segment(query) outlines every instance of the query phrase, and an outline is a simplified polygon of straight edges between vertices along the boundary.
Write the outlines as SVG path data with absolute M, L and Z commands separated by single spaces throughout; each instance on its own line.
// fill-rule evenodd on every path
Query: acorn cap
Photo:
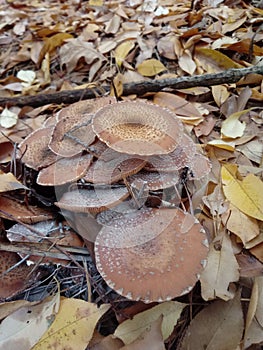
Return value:
M 180 142 L 183 132 L 183 127 L 181 121 L 170 111 L 156 105 L 144 102 L 125 101 L 106 106 L 100 109 L 94 116 L 92 122 L 92 127 L 98 138 L 107 144 L 111 148 L 121 153 L 134 154 L 145 156 L 159 154 L 167 154 L 174 150 Z
M 89 212 L 94 213 L 98 213 L 102 211 L 112 207 L 118 204 L 124 200 L 130 195 L 126 187 L 116 187 L 118 188 L 92 189 L 87 190 L 81 189 L 64 193 L 62 197 L 59 201 L 54 203 L 60 208 L 68 210 L 74 212 L 81 212 L 85 213 Z
M 141 300 L 147 303 L 168 300 L 188 293 L 196 283 L 203 268 L 204 261 L 207 257 L 208 249 L 204 230 L 198 221 L 191 215 L 177 208 L 173 209 L 146 209 L 138 210 L 137 215 L 124 217 L 115 222 L 113 226 L 103 226 L 95 241 L 95 254 L 98 271 L 110 287 L 120 294 L 131 300 Z
M 18 147 L 20 152 L 18 154 L 19 159 L 22 157 L 22 161 L 30 168 L 37 170 L 48 166 L 56 161 L 58 157 L 50 150 L 48 146 L 53 127 L 47 127 L 41 128 L 36 130 L 31 133 L 20 143 Z
M 61 158 L 56 162 L 49 166 L 39 171 L 36 182 L 40 185 L 47 186 L 55 186 L 64 184 L 76 181 L 82 177 L 83 177 L 91 163 L 92 159 L 92 155 L 86 154 L 85 155 L 72 157 L 73 158 Z
M 196 152 L 196 147 L 192 139 L 188 136 L 184 134 L 181 139 L 180 145 L 176 149 L 170 153 L 166 155 L 160 155 L 149 157 L 147 165 L 144 168 L 149 171 L 154 171 L 173 172 L 178 170 L 186 166 L 193 158 Z

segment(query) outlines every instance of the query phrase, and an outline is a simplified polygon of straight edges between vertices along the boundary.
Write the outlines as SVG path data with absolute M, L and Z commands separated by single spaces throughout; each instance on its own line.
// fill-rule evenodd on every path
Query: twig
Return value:
M 253 66 L 253 67 L 237 69 L 230 69 L 223 72 L 212 74 L 196 75 L 191 77 L 187 76 L 176 78 L 165 79 L 145 80 L 132 83 L 124 84 L 123 89 L 123 96 L 134 94 L 141 96 L 148 92 L 158 92 L 165 88 L 182 89 L 200 86 L 210 86 L 237 82 L 242 78 L 249 74 L 259 74 L 263 75 L 263 66 Z M 29 106 L 36 107 L 54 103 L 60 103 L 70 104 L 77 101 L 94 98 L 101 94 L 101 89 L 105 90 L 105 94 L 109 93 L 110 89 L 110 86 L 103 86 L 94 88 L 56 92 L 51 94 L 41 94 L 33 96 L 23 96 L 11 98 L 0 98 L 0 106 Z

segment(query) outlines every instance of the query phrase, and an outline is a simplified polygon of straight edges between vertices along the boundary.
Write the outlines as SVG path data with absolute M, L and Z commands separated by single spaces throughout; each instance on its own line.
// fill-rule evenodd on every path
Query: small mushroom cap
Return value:
M 95 112 L 100 108 L 108 104 L 116 102 L 116 99 L 109 97 L 100 97 L 102 98 L 80 101 L 69 106 L 61 110 L 58 115 L 58 121 L 52 134 L 49 146 L 52 151 L 57 154 L 64 157 L 71 157 L 80 153 L 81 151 L 86 149 L 95 139 L 95 135 L 92 129 L 90 122 L 94 112 Z
M 106 106 L 102 108 L 94 115 L 92 123 L 93 129 L 99 139 L 106 143 L 109 147 L 121 153 L 134 154 L 145 156 L 157 154 L 167 154 L 174 150 L 180 142 L 183 132 L 183 126 L 179 119 L 170 111 L 156 105 L 144 102 L 125 101 Z
M 178 209 L 163 209 L 146 209 L 146 222 L 142 220 L 144 212 L 138 211 L 138 217 L 134 216 L 132 222 L 130 217 L 127 224 L 125 218 L 115 221 L 113 226 L 103 226 L 95 241 L 95 255 L 98 270 L 108 285 L 120 294 L 132 300 L 141 300 L 147 303 L 151 302 L 168 300 L 187 293 L 192 289 L 198 279 L 198 275 L 203 269 L 202 263 L 207 256 L 208 249 L 205 243 L 205 236 L 203 228 L 193 216 Z
M 180 178 L 178 172 L 168 172 L 170 173 L 162 172 L 153 172 L 142 170 L 139 172 L 129 177 L 129 181 L 131 184 L 131 186 L 139 190 L 140 190 L 143 186 L 144 190 L 154 191 L 162 189 L 168 188 L 175 185 L 179 182 Z
M 48 146 L 53 127 L 46 127 L 44 128 L 38 129 L 30 134 L 20 143 L 18 147 L 20 151 L 18 155 L 19 159 L 22 155 L 22 161 L 29 167 L 38 170 L 47 166 L 48 166 L 56 161 L 58 157 L 50 150 Z
M 123 178 L 136 173 L 142 169 L 146 165 L 146 160 L 127 155 L 116 152 L 117 153 L 113 159 L 109 161 L 104 161 L 99 158 L 97 161 L 95 161 L 87 171 L 85 177 L 84 175 L 84 180 L 95 184 L 111 184 L 119 181 Z
M 92 155 L 86 154 L 85 155 L 72 157 L 73 158 L 62 158 L 48 167 L 45 168 L 40 171 L 37 178 L 37 184 L 45 186 L 56 186 L 64 184 L 71 182 L 76 181 L 82 177 L 83 177 L 91 163 L 92 159 Z
M 116 187 L 118 188 L 94 189 L 86 190 L 82 189 L 64 193 L 62 197 L 59 201 L 55 203 L 59 208 L 69 210 L 69 211 L 86 213 L 90 212 L 94 213 L 98 213 L 102 211 L 112 207 L 118 204 L 124 200 L 129 196 L 129 192 L 127 191 L 126 187 Z
M 148 158 L 148 163 L 144 168 L 149 171 L 172 172 L 176 171 L 186 166 L 193 158 L 196 152 L 196 147 L 192 139 L 188 136 L 184 134 L 181 139 L 180 145 L 176 149 L 170 153 L 165 155 L 159 155 L 153 156 Z

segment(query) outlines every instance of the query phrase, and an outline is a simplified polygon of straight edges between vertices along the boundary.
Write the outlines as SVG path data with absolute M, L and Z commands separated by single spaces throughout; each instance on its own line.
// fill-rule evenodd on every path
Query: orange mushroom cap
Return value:
M 142 155 L 167 154 L 174 150 L 180 143 L 183 132 L 183 127 L 181 121 L 170 111 L 159 106 L 144 102 L 125 101 L 106 106 L 102 108 L 93 116 L 92 127 L 98 138 L 107 144 L 111 148 L 122 153 Z
M 164 301 L 188 293 L 193 287 L 198 279 L 208 252 L 206 238 L 201 224 L 191 215 L 177 208 L 173 209 L 141 209 L 135 214 L 126 216 L 107 222 L 107 225 L 103 226 L 95 241 L 95 256 L 98 270 L 108 285 L 120 294 L 132 300 L 141 300 L 147 303 L 155 301 Z

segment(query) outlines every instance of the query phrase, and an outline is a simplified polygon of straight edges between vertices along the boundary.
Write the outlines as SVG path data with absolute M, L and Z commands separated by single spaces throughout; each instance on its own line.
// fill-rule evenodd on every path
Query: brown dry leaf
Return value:
M 211 88 L 213 96 L 214 99 L 218 107 L 219 107 L 229 98 L 230 94 L 230 93 L 225 85 L 214 85 L 216 86 L 212 86 Z
M 191 75 L 195 72 L 197 66 L 196 65 L 196 64 L 192 58 L 192 57 L 191 53 L 187 50 L 185 50 L 183 54 L 179 56 L 178 63 L 180 68 L 187 73 Z
M 261 276 L 255 278 L 251 296 L 247 315 L 245 332 L 244 339 L 244 348 L 246 349 L 252 344 L 261 344 L 263 340 L 263 331 L 262 333 L 263 325 L 263 277 Z
M 221 246 L 217 247 L 214 243 L 211 244 L 207 260 L 207 264 L 204 270 L 201 274 L 200 280 L 201 282 L 202 297 L 206 300 L 212 300 L 218 297 L 224 300 L 228 300 L 233 298 L 233 293 L 229 289 L 229 284 L 239 280 L 239 267 L 234 254 L 231 242 L 229 235 L 225 233 L 222 235 L 221 242 Z
M 73 38 L 73 37 L 71 34 L 67 33 L 58 33 L 46 39 L 45 38 L 45 42 L 40 52 L 38 60 L 38 64 L 40 64 L 42 61 L 46 53 L 50 53 L 57 47 L 61 46 L 62 44 L 65 40 Z
M 20 182 L 19 182 L 13 174 L 9 172 L 10 173 L 1 173 L 0 171 L 0 193 L 3 192 L 11 191 L 19 189 L 29 190 L 29 188 L 25 186 Z
M 168 108 L 175 112 L 177 115 L 195 118 L 200 119 L 204 119 L 199 111 L 195 106 L 195 105 L 190 102 L 189 102 L 183 98 L 171 93 L 163 92 L 159 92 L 154 95 L 153 103 L 157 104 L 161 106 Z
M 201 350 L 234 350 L 239 346 L 242 337 L 244 324 L 243 315 L 240 298 L 240 292 L 238 292 L 233 300 L 227 302 L 223 301 L 216 301 L 204 309 L 192 320 L 181 345 L 180 350 L 186 350 L 190 349 Z
M 241 65 L 235 62 L 227 56 L 220 52 L 212 49 L 201 47 L 196 47 L 195 52 L 195 56 L 202 62 L 202 66 L 206 69 L 206 71 L 210 73 L 232 68 L 243 68 Z
M 31 274 L 33 268 L 29 266 L 24 262 L 20 263 L 20 258 L 17 253 L 5 251 L 0 251 L 0 299 L 8 298 L 22 291 L 32 284 L 35 278 L 35 273 Z M 13 270 L 6 272 L 11 268 Z M 16 265 L 14 269 L 13 267 Z
M 137 66 L 137 70 L 141 75 L 149 77 L 154 76 L 162 72 L 167 70 L 167 69 L 161 62 L 156 59 L 149 59 L 144 61 Z
M 162 322 L 163 316 L 161 315 L 157 320 L 153 321 L 149 327 L 145 330 L 143 334 L 142 333 L 138 339 L 137 339 L 132 343 L 121 348 L 121 349 L 126 350 L 149 350 L 147 349 L 156 350 L 164 350 L 166 349 L 164 345 L 161 329 Z
M 64 45 L 60 49 L 61 65 L 65 64 L 69 73 L 73 71 L 76 67 L 80 58 L 83 57 L 86 63 L 91 66 L 89 74 L 89 81 L 92 81 L 94 76 L 105 60 L 105 57 L 95 49 L 92 43 L 82 41 L 79 37 L 75 39 L 71 39 Z M 92 67 L 93 64 L 95 64 L 95 71 Z
M 242 137 L 244 133 L 246 126 L 245 122 L 240 122 L 239 119 L 240 117 L 250 111 L 250 109 L 246 109 L 248 110 L 244 110 L 236 112 L 230 115 L 227 119 L 222 122 L 221 133 L 223 138 L 233 138 Z
M 89 345 L 89 350 L 118 350 L 123 348 L 124 344 L 122 341 L 117 338 L 116 338 L 111 335 L 109 335 L 105 337 L 103 337 L 95 331 L 93 337 Z

